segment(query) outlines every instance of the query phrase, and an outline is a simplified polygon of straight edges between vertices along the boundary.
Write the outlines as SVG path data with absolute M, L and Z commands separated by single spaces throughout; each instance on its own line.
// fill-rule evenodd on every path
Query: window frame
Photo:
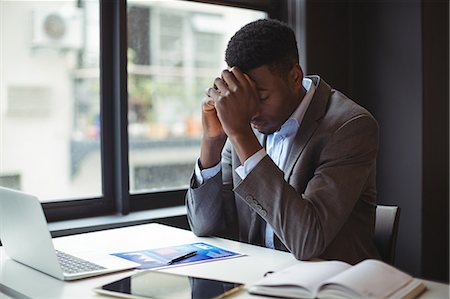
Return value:
M 100 143 L 101 159 L 102 188 L 103 196 L 83 199 L 53 201 L 42 203 L 48 222 L 115 214 L 126 215 L 132 212 L 184 205 L 184 199 L 187 189 L 179 189 L 146 193 L 130 194 L 129 177 L 129 157 L 127 84 L 128 77 L 127 68 L 127 0 L 99 0 L 100 8 L 100 103 L 101 123 L 101 139 Z M 281 19 L 282 12 L 285 11 L 287 1 L 273 0 L 183 0 L 212 4 L 244 8 L 265 11 L 270 18 Z

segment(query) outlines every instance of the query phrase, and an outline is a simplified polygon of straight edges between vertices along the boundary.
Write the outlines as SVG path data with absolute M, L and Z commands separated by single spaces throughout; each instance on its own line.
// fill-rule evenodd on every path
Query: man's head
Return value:
M 292 29 L 286 25 L 276 20 L 261 19 L 250 23 L 241 28 L 229 41 L 225 54 L 225 60 L 229 67 L 236 66 L 244 72 L 245 72 L 263 65 L 267 65 L 273 73 L 283 76 L 291 69 L 293 65 L 299 63 L 299 58 L 297 45 L 295 35 Z
M 262 19 L 248 24 L 241 28 L 231 39 L 226 50 L 225 59 L 229 67 L 237 67 L 249 76 L 255 83 L 260 98 L 259 113 L 252 118 L 251 124 L 254 128 L 265 134 L 270 134 L 278 130 L 298 106 L 306 92 L 302 85 L 303 73 L 298 63 L 299 59 L 295 35 L 292 29 L 279 21 Z

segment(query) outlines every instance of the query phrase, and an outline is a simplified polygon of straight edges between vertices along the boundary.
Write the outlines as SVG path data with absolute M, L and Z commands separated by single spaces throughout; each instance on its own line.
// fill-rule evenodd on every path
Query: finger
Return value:
M 207 96 L 205 96 L 202 100 L 202 104 L 204 105 L 213 106 L 213 107 L 215 106 L 215 102 L 211 97 Z
M 250 78 L 247 74 L 243 73 L 243 74 L 249 85 L 255 95 L 259 98 L 258 92 L 257 89 L 256 82 Z
M 206 94 L 209 97 L 213 100 L 214 100 L 214 101 L 218 99 L 220 95 L 219 91 L 214 88 L 210 87 L 212 88 L 208 88 Z
M 246 86 L 248 86 L 250 81 L 252 81 L 249 77 L 238 68 L 234 66 L 234 67 L 231 68 L 231 72 L 241 85 Z
M 237 91 L 239 84 L 240 86 L 239 82 L 232 72 L 228 71 L 230 70 L 226 70 L 222 71 L 222 77 L 228 86 L 229 90 L 233 91 Z
M 202 100 L 202 107 L 203 111 L 211 111 L 215 110 L 215 103 L 213 99 L 207 96 L 205 96 Z
M 214 85 L 220 93 L 220 92 L 225 93 L 227 90 L 228 92 L 228 85 L 220 78 L 216 78 L 214 81 Z

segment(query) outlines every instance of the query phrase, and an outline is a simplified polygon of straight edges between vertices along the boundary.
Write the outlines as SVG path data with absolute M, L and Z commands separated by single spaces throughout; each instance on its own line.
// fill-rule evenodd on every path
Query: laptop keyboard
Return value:
M 105 269 L 104 267 L 71 255 L 60 251 L 56 250 L 57 257 L 61 266 L 62 270 L 66 273 L 73 274 L 93 271 Z

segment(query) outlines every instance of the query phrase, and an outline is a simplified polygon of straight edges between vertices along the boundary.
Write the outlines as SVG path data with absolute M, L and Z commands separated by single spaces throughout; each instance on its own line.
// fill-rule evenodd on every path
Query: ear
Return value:
M 295 87 L 297 87 L 302 88 L 303 72 L 299 64 L 297 62 L 291 69 L 289 73 L 289 82 Z

